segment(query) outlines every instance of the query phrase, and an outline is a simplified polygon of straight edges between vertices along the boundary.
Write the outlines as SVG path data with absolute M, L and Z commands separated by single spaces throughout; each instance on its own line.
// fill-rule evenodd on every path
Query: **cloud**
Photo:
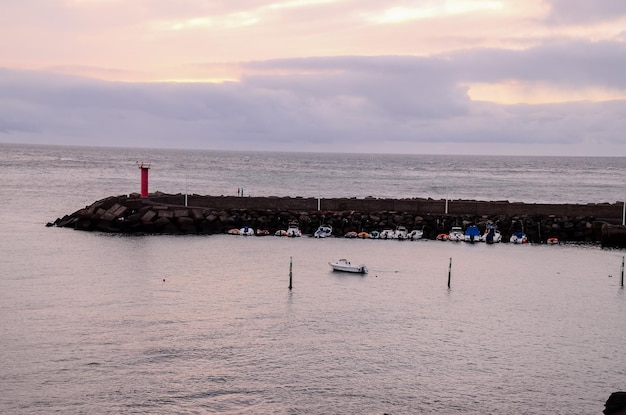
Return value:
M 545 0 L 550 7 L 550 12 L 547 20 L 552 23 L 563 24 L 571 24 L 588 23 L 621 19 L 626 16 L 626 3 L 622 0 L 604 0 L 600 1 L 578 0 Z
M 590 85 L 622 89 L 626 91 L 626 80 L 622 68 L 626 67 L 626 43 L 605 41 L 599 42 L 577 41 L 553 41 L 528 49 L 519 51 L 495 49 L 485 49 L 460 52 L 451 55 L 450 59 L 454 60 L 455 66 L 465 73 L 460 76 L 469 81 L 487 81 L 494 82 L 515 79 L 529 81 L 544 81 L 579 88 Z
M 527 50 L 513 51 L 487 49 L 428 57 L 394 56 L 349 56 L 258 61 L 241 64 L 241 82 L 209 83 L 130 83 L 108 82 L 34 71 L 0 70 L 0 141 L 120 146 L 250 150 L 382 152 L 450 152 L 499 153 L 532 149 L 533 153 L 545 154 L 546 149 L 580 155 L 624 152 L 622 132 L 626 129 L 626 100 L 505 105 L 494 102 L 472 101 L 468 91 L 472 82 L 494 84 L 513 79 L 522 82 L 571 85 L 583 89 L 601 87 L 624 91 L 626 86 L 619 69 L 624 67 L 624 45 L 620 43 L 556 42 Z

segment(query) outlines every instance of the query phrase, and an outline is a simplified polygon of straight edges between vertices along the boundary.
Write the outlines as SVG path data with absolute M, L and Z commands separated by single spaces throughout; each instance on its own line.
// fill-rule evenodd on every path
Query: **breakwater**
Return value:
M 291 222 L 297 221 L 303 234 L 313 234 L 320 224 L 332 225 L 336 237 L 351 231 L 364 232 L 394 228 L 401 225 L 411 230 L 418 229 L 424 231 L 424 238 L 435 239 L 438 234 L 448 232 L 452 226 L 477 225 L 483 233 L 488 224 L 496 224 L 506 241 L 514 231 L 525 231 L 530 242 L 544 242 L 549 238 L 557 238 L 561 241 L 599 243 L 608 246 L 626 247 L 626 229 L 621 226 L 623 207 L 622 203 L 608 204 L 529 204 L 504 201 L 442 200 L 416 198 L 408 199 L 383 199 L 371 198 L 329 199 L 278 197 L 246 197 L 161 194 L 157 192 L 144 199 L 135 194 L 108 197 L 47 224 L 51 226 L 67 227 L 79 230 L 121 233 L 172 234 L 220 234 L 234 228 L 248 227 L 267 230 L 272 234 L 277 230 L 286 229 Z

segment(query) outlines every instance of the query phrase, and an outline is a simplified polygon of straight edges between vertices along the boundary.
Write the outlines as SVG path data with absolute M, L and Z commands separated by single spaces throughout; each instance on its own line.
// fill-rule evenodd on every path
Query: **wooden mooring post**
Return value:
M 452 259 L 451 257 L 449 263 L 448 280 L 448 288 L 452 287 L 451 286 L 451 271 L 452 263 Z
M 289 290 L 293 289 L 292 288 L 292 257 L 290 257 L 289 275 Z

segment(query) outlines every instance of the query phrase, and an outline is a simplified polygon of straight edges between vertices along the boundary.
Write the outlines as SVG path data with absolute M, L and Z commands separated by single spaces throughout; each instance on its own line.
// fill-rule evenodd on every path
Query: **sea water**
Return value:
M 327 154 L 250 153 L 0 145 L 0 196 L 3 221 L 0 242 L 0 412 L 15 414 L 65 413 L 296 414 L 419 414 L 587 414 L 600 413 L 611 392 L 626 389 L 626 295 L 620 284 L 624 252 L 585 245 L 494 245 L 425 241 L 399 241 L 227 236 L 123 236 L 44 227 L 45 223 L 107 196 L 139 191 L 138 161 L 151 162 L 150 189 L 171 193 L 226 194 L 259 196 L 352 197 L 424 197 L 559 203 L 594 203 L 623 201 L 625 158 L 541 158 Z M 328 263 L 344 257 L 371 269 L 365 276 L 333 272 Z

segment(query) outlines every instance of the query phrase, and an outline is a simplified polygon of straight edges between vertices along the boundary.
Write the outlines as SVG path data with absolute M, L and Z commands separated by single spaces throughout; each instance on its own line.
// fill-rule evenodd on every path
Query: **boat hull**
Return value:
M 368 269 L 364 264 L 358 265 L 352 264 L 348 261 L 343 259 L 336 262 L 329 262 L 329 264 L 333 270 L 333 271 L 351 273 L 364 274 L 368 274 Z

